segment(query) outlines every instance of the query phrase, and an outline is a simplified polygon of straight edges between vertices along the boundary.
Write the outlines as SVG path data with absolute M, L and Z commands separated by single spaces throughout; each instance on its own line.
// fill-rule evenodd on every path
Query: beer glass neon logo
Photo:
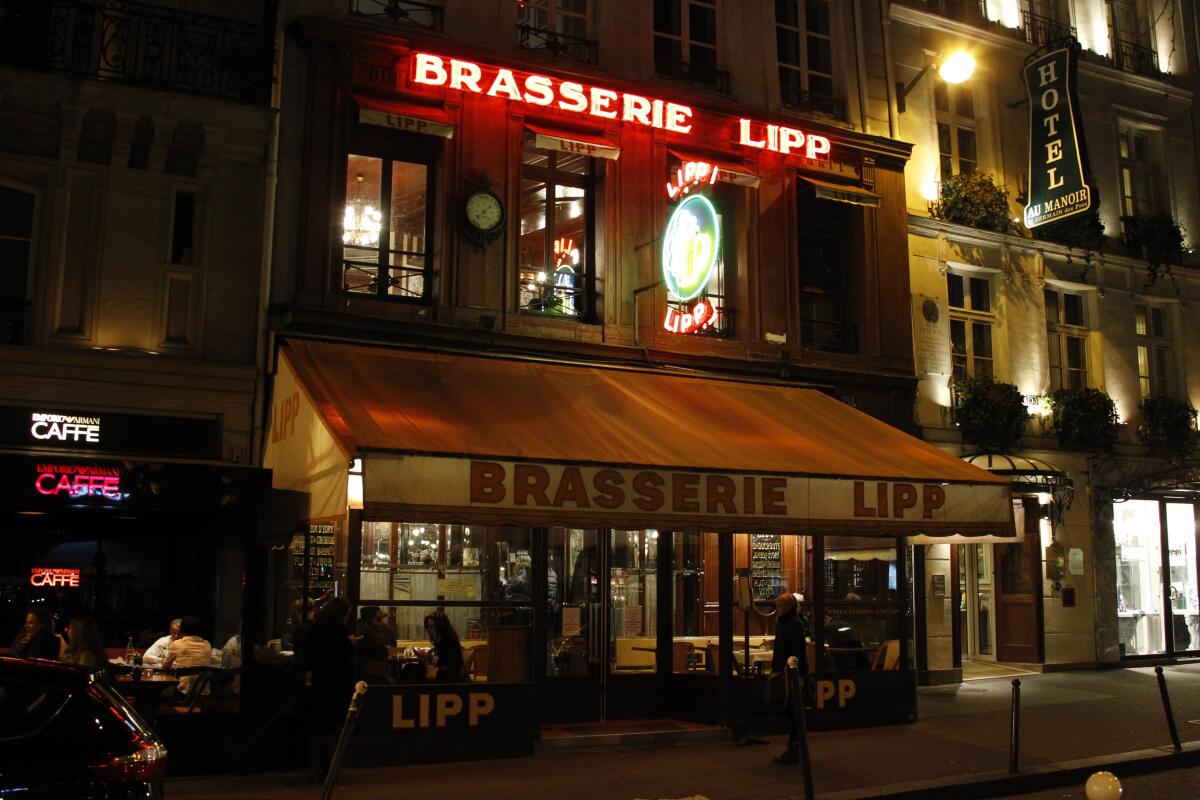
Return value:
M 716 266 L 720 247 L 720 223 L 716 210 L 708 199 L 701 195 L 693 195 L 684 200 L 675 210 L 670 219 L 664 236 L 663 265 L 664 281 L 670 293 L 683 302 L 701 295 L 706 287 Z

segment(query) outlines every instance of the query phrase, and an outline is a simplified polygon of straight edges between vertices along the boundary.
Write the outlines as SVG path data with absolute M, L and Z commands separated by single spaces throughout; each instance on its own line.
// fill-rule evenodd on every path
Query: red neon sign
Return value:
M 715 185 L 720 171 L 716 165 L 705 162 L 686 162 L 677 169 L 675 181 L 668 181 L 667 186 L 668 197 L 673 200 L 681 194 L 685 194 L 695 185 Z
M 118 467 L 72 464 L 38 464 L 36 469 L 37 473 L 34 483 L 35 488 L 41 495 L 54 496 L 65 494 L 72 497 L 100 496 L 110 499 L 121 499 L 125 497 L 120 488 L 120 471 Z
M 789 127 L 770 124 L 758 126 L 757 139 L 754 132 L 755 123 L 742 117 L 739 121 L 739 144 L 758 149 L 766 149 L 785 155 L 802 152 L 805 158 L 812 160 L 828 160 L 831 147 L 829 139 L 824 136 L 808 133 Z
M 541 75 L 527 74 L 519 79 L 512 69 L 485 67 L 471 61 L 443 57 L 426 53 L 413 53 L 411 76 L 413 83 L 431 86 L 445 86 L 452 89 L 569 111 L 683 133 L 691 132 L 692 110 L 689 106 L 569 81 L 562 81 Z
M 78 588 L 80 584 L 81 570 L 77 568 L 57 568 L 35 567 L 31 569 L 30 585 L 37 587 L 57 587 Z
M 712 304 L 706 300 L 701 299 L 688 311 L 681 312 L 672 307 L 668 307 L 663 326 L 665 330 L 672 333 L 685 334 L 696 333 L 711 327 L 716 322 L 716 311 Z

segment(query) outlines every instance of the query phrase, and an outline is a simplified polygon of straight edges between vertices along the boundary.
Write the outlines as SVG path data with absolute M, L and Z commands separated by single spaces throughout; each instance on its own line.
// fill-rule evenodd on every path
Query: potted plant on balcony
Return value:
M 1108 395 L 1098 389 L 1088 388 L 1079 390 L 1061 389 L 1050 395 L 1050 404 L 1053 414 L 1053 430 L 1062 449 L 1100 453 L 1111 452 L 1119 431 L 1119 420 L 1114 403 Z
M 933 218 L 996 232 L 1007 233 L 1012 225 L 1007 191 L 996 184 L 990 175 L 978 171 L 974 171 L 945 177 L 941 183 L 938 200 L 928 203 L 929 213 Z
M 985 453 L 997 453 L 1015 450 L 1019 446 L 1029 415 L 1024 399 L 1017 387 L 1012 384 L 966 378 L 955 379 L 953 387 L 954 395 L 955 420 L 962 433 L 964 442 L 974 445 Z
M 1175 281 L 1171 267 L 1181 264 L 1187 252 L 1182 228 L 1168 212 L 1157 212 L 1120 217 L 1123 225 L 1122 243 L 1130 257 L 1143 259 L 1147 262 L 1149 275 L 1147 287 L 1151 285 L 1161 276 L 1165 275 Z
M 1143 421 L 1139 429 L 1140 437 L 1154 455 L 1162 456 L 1177 461 L 1182 461 L 1192 456 L 1200 445 L 1200 433 L 1197 429 L 1197 411 L 1188 401 L 1175 399 L 1163 394 L 1145 398 L 1141 406 Z

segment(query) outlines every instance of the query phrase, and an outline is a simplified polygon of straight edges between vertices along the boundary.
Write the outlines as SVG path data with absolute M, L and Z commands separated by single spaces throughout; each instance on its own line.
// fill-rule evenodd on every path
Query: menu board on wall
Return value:
M 296 588 L 305 589 L 310 597 L 316 597 L 333 588 L 335 583 L 334 572 L 334 557 L 335 539 L 338 523 L 334 521 L 309 523 L 306 534 L 298 534 L 293 537 L 290 552 L 292 563 L 293 582 Z
M 777 534 L 751 534 L 752 593 L 755 600 L 770 600 L 783 591 L 783 585 L 781 563 L 781 536 Z

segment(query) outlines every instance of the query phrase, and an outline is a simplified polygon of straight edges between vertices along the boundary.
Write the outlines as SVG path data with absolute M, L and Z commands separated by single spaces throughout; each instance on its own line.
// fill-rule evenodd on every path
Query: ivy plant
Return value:
M 1147 285 L 1151 285 L 1164 275 L 1174 280 L 1172 267 L 1181 264 L 1187 253 L 1183 229 L 1168 212 L 1151 213 L 1120 217 L 1123 224 L 1122 242 L 1129 256 L 1147 261 L 1149 275 Z
M 1080 390 L 1059 389 L 1050 396 L 1050 406 L 1053 412 L 1053 430 L 1062 449 L 1088 452 L 1107 453 L 1112 451 L 1119 431 L 1119 420 L 1113 400 L 1099 389 L 1087 388 Z
M 1153 454 L 1176 460 L 1185 460 L 1194 454 L 1200 444 L 1200 433 L 1197 429 L 1197 411 L 1187 400 L 1179 400 L 1161 394 L 1144 399 L 1141 407 L 1143 421 L 1139 431 L 1140 438 L 1150 449 Z
M 1019 446 L 1029 414 L 1022 395 L 1016 386 L 1006 383 L 960 377 L 954 382 L 955 419 L 962 433 L 964 442 L 974 445 L 984 452 L 994 453 L 1014 450 Z
M 1079 250 L 1083 252 L 1084 275 L 1086 275 L 1096 257 L 1104 253 L 1106 246 L 1105 227 L 1100 219 L 1097 206 L 1093 205 L 1091 209 L 1084 213 L 1075 215 L 1034 228 L 1032 232 L 1035 239 L 1052 242 L 1066 246 L 1071 251 Z
M 945 177 L 941 184 L 938 200 L 928 203 L 929 213 L 933 218 L 986 230 L 1007 233 L 1012 225 L 1007 191 L 997 185 L 989 174 L 977 171 L 973 171 Z

